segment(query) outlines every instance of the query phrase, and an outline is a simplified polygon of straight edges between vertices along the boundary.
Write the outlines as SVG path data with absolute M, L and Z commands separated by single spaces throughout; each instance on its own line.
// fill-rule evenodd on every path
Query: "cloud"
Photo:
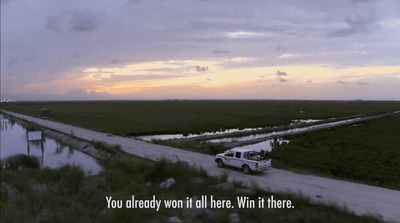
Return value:
M 230 61 L 240 63 L 247 62 L 255 59 L 251 57 L 250 58 L 248 57 L 235 57 L 231 59 L 230 60 Z
M 113 72 L 99 72 L 95 74 L 91 77 L 102 80 L 111 78 L 114 74 Z
M 345 82 L 340 80 L 340 81 L 337 82 L 340 84 L 345 84 Z
M 110 99 L 111 97 L 112 96 L 108 93 L 104 91 L 102 92 L 97 92 L 93 91 L 87 92 L 88 91 L 82 88 L 77 88 L 67 91 L 64 95 L 65 97 L 72 100 L 99 100 Z
M 7 68 L 11 68 L 20 61 L 17 60 L 19 59 L 13 58 L 11 58 L 7 64 Z
M 277 58 L 282 59 L 294 57 L 297 55 L 291 54 L 283 54 L 281 55 Z
M 365 86 L 366 85 L 370 85 L 368 84 L 370 83 L 361 81 L 357 83 L 359 84 L 357 85 Z
M 288 80 L 283 78 L 279 78 L 277 79 L 281 82 L 288 82 Z
M 117 57 L 113 59 L 109 62 L 112 64 L 120 64 L 121 62 L 119 58 L 120 57 Z
M 219 50 L 215 49 L 217 50 L 213 50 L 213 54 L 229 54 L 232 53 L 228 50 Z
M 46 27 L 47 29 L 55 32 L 59 32 L 61 29 L 63 23 L 64 17 L 63 15 L 54 15 L 46 18 Z
M 370 2 L 377 1 L 375 0 L 353 0 L 353 2 L 358 3 Z
M 80 57 L 79 53 L 77 52 L 72 52 L 70 56 L 72 56 L 70 57 L 76 59 Z
M 349 27 L 345 28 L 339 29 L 329 32 L 328 35 L 330 37 L 344 37 L 360 33 L 369 33 L 376 29 L 376 28 L 380 26 L 376 25 L 375 24 L 373 18 L 371 15 L 363 17 L 362 18 L 360 15 L 348 16 L 343 20 L 346 24 Z
M 281 72 L 278 70 L 276 74 L 278 76 L 287 76 L 287 73 L 285 72 Z
M 204 72 L 208 71 L 208 66 L 202 67 L 197 65 L 196 67 L 195 65 L 196 70 L 199 72 Z
M 2 0 L 0 1 L 1 5 L 2 5 L 6 3 L 11 2 L 11 0 Z
M 106 77 L 100 80 L 104 80 L 108 82 L 123 82 L 127 81 L 146 80 L 158 80 L 169 79 L 173 78 L 186 77 L 182 75 L 167 75 L 149 74 L 145 74 L 139 75 L 141 74 L 135 75 L 114 75 L 114 74 L 107 77 Z
M 83 9 L 76 9 L 64 12 L 60 14 L 46 17 L 46 29 L 56 32 L 60 32 L 64 29 L 68 29 L 75 32 L 91 32 L 97 30 L 103 23 L 105 19 L 105 13 L 94 11 L 90 9 L 87 8 Z
M 137 4 L 142 2 L 142 0 L 130 0 L 128 1 L 132 4 Z
M 54 94 L 53 89 L 41 83 L 53 83 L 58 94 L 63 94 L 66 90 L 81 87 L 89 90 L 117 92 L 111 85 L 120 80 L 132 80 L 120 86 L 129 90 L 128 84 L 135 85 L 135 80 L 145 78 L 152 82 L 155 78 L 161 84 L 173 85 L 183 82 L 207 84 L 214 86 L 258 78 L 279 84 L 279 78 L 304 86 L 315 87 L 327 82 L 338 87 L 338 79 L 357 85 L 358 81 L 368 81 L 370 88 L 376 87 L 376 80 L 347 78 L 348 74 L 363 75 L 356 72 L 350 72 L 331 76 L 330 73 L 317 72 L 305 75 L 302 69 L 292 69 L 288 66 L 304 65 L 316 67 L 326 66 L 337 67 L 366 67 L 373 65 L 398 66 L 398 54 L 400 47 L 398 39 L 399 22 L 397 8 L 398 4 L 397 0 L 378 1 L 364 0 L 351 0 L 336 4 L 317 1 L 298 1 L 282 2 L 256 1 L 251 4 L 241 1 L 232 1 L 227 11 L 223 1 L 208 0 L 206 4 L 196 1 L 179 1 L 168 4 L 164 1 L 126 0 L 118 2 L 104 1 L 70 1 L 60 0 L 55 4 L 51 4 L 47 1 L 38 1 L 26 7 L 26 1 L 16 0 L 2 0 L 1 29 L 2 72 L 1 83 L 2 93 L 32 93 L 34 83 L 36 91 Z M 91 73 L 83 72 L 87 68 L 98 68 L 104 71 L 113 71 L 116 76 L 104 73 L 94 78 L 95 72 Z M 78 81 L 90 81 L 91 84 L 65 84 L 64 80 L 71 79 Z M 36 60 L 23 61 L 30 55 L 38 55 Z M 166 78 L 181 75 L 186 77 L 170 81 Z M 205 82 L 206 75 L 212 78 L 212 82 Z M 183 65 L 175 65 L 174 61 L 182 61 Z M 356 38 L 326 38 L 351 36 Z M 305 84 L 312 79 L 314 84 Z M 287 72 L 277 72 L 278 68 Z M 385 77 L 377 75 L 377 79 Z M 398 95 L 394 90 L 392 95 Z M 107 88 L 102 89 L 103 83 Z M 242 71 L 252 68 L 248 72 Z
M 239 31 L 237 32 L 232 32 L 228 33 L 228 36 L 234 38 L 247 38 L 252 37 L 257 35 L 257 33 L 253 32 Z
M 70 13 L 71 30 L 78 32 L 89 32 L 97 30 L 104 21 L 105 17 L 105 14 L 100 12 L 93 11 L 89 9 L 76 9 L 71 12 Z

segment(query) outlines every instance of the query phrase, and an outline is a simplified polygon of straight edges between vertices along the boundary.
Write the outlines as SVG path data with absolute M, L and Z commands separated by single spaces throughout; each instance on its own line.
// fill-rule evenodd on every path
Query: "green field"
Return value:
M 321 130 L 285 137 L 290 140 L 290 144 L 284 144 L 273 150 L 271 154 L 274 161 L 274 166 L 279 168 L 299 170 L 319 174 L 331 176 L 338 178 L 358 181 L 377 186 L 386 187 L 400 190 L 400 113 L 387 116 L 350 125 Z
M 203 222 L 208 221 L 229 222 L 229 214 L 237 212 L 243 222 L 264 222 L 266 218 L 274 222 L 378 222 L 373 217 L 359 217 L 335 207 L 312 204 L 307 199 L 287 194 L 273 194 L 282 199 L 291 199 L 296 206 L 295 211 L 288 209 L 238 209 L 204 210 L 164 209 L 157 213 L 151 210 L 106 209 L 105 194 L 123 200 L 133 194 L 148 199 L 154 194 L 163 199 L 184 199 L 188 196 L 217 195 L 219 199 L 234 200 L 237 195 L 245 195 L 253 198 L 270 196 L 270 193 L 257 188 L 245 189 L 239 181 L 232 184 L 233 189 L 221 189 L 216 186 L 226 184 L 226 177 L 214 178 L 208 177 L 203 170 L 197 170 L 182 163 L 172 164 L 165 161 L 155 163 L 131 157 L 121 157 L 117 156 L 101 162 L 105 169 L 100 175 L 86 178 L 78 168 L 68 166 L 54 170 L 49 169 L 23 168 L 1 170 L 1 218 L 11 222 L 30 222 L 34 219 L 46 222 L 107 222 L 111 221 L 126 222 L 136 219 L 143 222 L 154 221 L 167 221 L 169 217 L 177 216 L 186 222 Z M 294 119 L 316 119 L 343 118 L 357 115 L 386 113 L 400 110 L 400 102 L 284 101 L 125 101 L 123 102 L 81 102 L 25 103 L 2 104 L 2 109 L 13 111 L 39 117 L 41 108 L 49 108 L 51 112 L 49 119 L 88 128 L 125 136 L 170 133 L 196 133 L 234 128 L 262 127 L 278 125 L 287 125 Z M 400 113 L 358 123 L 286 137 L 292 142 L 280 146 L 271 152 L 274 167 L 327 176 L 396 189 L 400 189 Z M 158 187 L 159 183 L 172 176 L 178 183 L 169 190 L 162 190 Z M 187 142 L 190 147 L 196 146 L 196 142 Z M 15 190 L 19 191 L 15 197 Z
M 293 119 L 317 119 L 326 120 L 330 118 L 343 118 L 358 115 L 368 115 L 393 112 L 400 110 L 400 102 L 333 101 L 108 101 L 103 102 L 14 103 L 1 105 L 3 109 L 9 110 L 34 116 L 40 116 L 40 109 L 45 107 L 50 109 L 52 115 L 46 118 L 82 127 L 124 136 L 179 133 L 183 134 L 215 131 L 234 128 L 244 128 L 289 125 Z M 389 188 L 400 189 L 400 113 L 362 122 L 358 124 L 338 127 L 286 137 L 292 142 L 276 149 L 271 153 L 274 167 L 293 170 L 360 182 Z M 224 150 L 223 145 L 192 141 L 178 142 L 159 142 L 168 145 L 199 152 L 214 154 Z
M 289 125 L 293 119 L 319 119 L 326 120 L 330 118 L 340 118 L 363 114 L 376 114 L 400 110 L 400 102 L 378 102 L 356 101 L 108 101 L 104 102 L 63 102 L 41 103 L 2 103 L 2 108 L 8 110 L 39 117 L 41 108 L 49 108 L 51 113 L 50 119 L 61 122 L 118 135 L 127 136 L 162 134 L 183 134 L 211 132 L 235 128 L 250 128 Z

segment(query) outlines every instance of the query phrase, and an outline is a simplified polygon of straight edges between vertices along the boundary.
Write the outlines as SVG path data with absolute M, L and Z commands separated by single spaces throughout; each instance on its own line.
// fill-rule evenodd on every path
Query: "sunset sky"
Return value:
M 351 100 L 355 99 L 372 100 L 400 100 L 400 0 L 304 0 L 277 0 L 122 0 L 110 1 L 88 0 L 1 0 L 1 99 L 30 100 L 81 100 L 140 99 L 294 99 Z

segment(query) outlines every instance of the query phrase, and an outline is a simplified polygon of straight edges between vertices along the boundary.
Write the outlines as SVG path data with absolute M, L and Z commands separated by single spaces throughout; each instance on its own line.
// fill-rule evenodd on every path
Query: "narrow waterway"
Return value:
M 2 114 L 0 115 L 1 131 L 1 137 L 0 158 L 5 159 L 11 156 L 19 154 L 25 154 L 25 155 L 37 157 L 42 167 L 56 168 L 67 164 L 80 166 L 84 170 L 87 175 L 94 175 L 99 173 L 102 169 L 100 165 L 98 164 L 96 159 L 86 154 L 62 144 L 51 138 L 43 136 L 42 140 L 36 141 L 27 141 L 27 130 L 22 126 L 8 117 Z
M 350 118 L 345 120 L 333 121 L 326 123 L 317 123 L 324 120 L 309 119 L 303 120 L 292 120 L 292 123 L 288 126 L 292 127 L 299 124 L 308 123 L 314 123 L 312 126 L 293 128 L 287 130 L 268 132 L 270 133 L 251 134 L 252 131 L 262 129 L 264 128 L 250 129 L 245 129 L 241 130 L 237 129 L 227 130 L 226 132 L 208 133 L 200 135 L 193 135 L 185 136 L 177 134 L 175 135 L 158 135 L 138 137 L 139 140 L 150 141 L 154 139 L 161 140 L 175 140 L 188 139 L 197 137 L 197 140 L 203 141 L 209 143 L 223 143 L 228 148 L 246 148 L 258 151 L 262 150 L 270 151 L 274 148 L 282 143 L 289 143 L 289 141 L 280 139 L 284 136 L 298 134 L 321 129 L 335 127 L 337 126 L 355 123 L 365 120 L 372 119 L 392 114 L 398 113 L 400 111 L 394 111 L 396 112 L 372 116 L 365 116 L 361 115 L 356 118 Z M 247 132 L 250 134 L 243 136 L 234 137 L 225 133 L 242 132 Z
M 281 138 L 274 138 L 276 139 L 271 139 L 256 143 L 242 146 L 234 147 L 235 148 L 239 148 L 248 149 L 259 152 L 262 150 L 270 152 L 272 152 L 270 151 L 283 143 L 287 143 L 291 142 L 289 140 L 285 140 Z
M 223 138 L 219 139 L 209 140 L 206 142 L 217 143 L 221 143 L 237 141 L 245 141 L 263 138 L 278 137 L 280 137 L 286 135 L 303 133 L 308 131 L 320 129 L 325 128 L 333 127 L 345 124 L 353 123 L 358 121 L 362 118 L 353 118 L 355 119 L 351 119 L 333 122 L 321 124 L 318 124 L 306 127 L 296 128 L 282 131 L 270 132 L 272 133 L 258 134 L 240 137 L 231 137 Z
M 206 140 L 206 142 L 215 143 L 222 143 L 231 142 L 246 141 L 263 138 L 269 138 L 280 137 L 285 135 L 296 134 L 318 129 L 338 126 L 341 125 L 360 121 L 363 118 L 353 118 L 345 120 L 337 121 L 333 121 L 328 123 L 316 124 L 306 127 L 292 128 L 288 130 L 278 131 L 274 131 L 269 133 L 259 134 L 254 134 L 238 137 L 223 137 L 230 133 L 236 133 L 243 132 L 241 133 L 251 132 L 257 130 L 268 129 L 268 127 L 264 128 L 255 128 L 235 129 L 231 129 L 223 131 L 217 132 L 208 132 L 201 134 L 191 134 L 187 135 L 179 134 L 152 135 L 148 136 L 140 136 L 135 138 L 142 140 L 150 142 L 153 140 L 174 140 L 195 138 L 207 136 L 215 136 L 219 138 Z M 291 127 L 295 126 L 299 124 L 310 123 L 317 123 L 323 121 L 321 120 L 310 119 L 304 120 L 298 120 L 296 119 L 291 122 L 289 126 Z M 269 127 L 270 128 L 277 128 L 277 126 Z

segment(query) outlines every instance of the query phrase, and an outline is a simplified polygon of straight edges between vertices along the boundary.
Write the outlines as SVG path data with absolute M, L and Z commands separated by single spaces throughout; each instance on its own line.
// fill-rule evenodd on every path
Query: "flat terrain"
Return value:
M 250 184 L 254 182 L 262 188 L 267 189 L 273 192 L 298 192 L 308 197 L 313 201 L 339 205 L 344 206 L 357 214 L 370 214 L 380 216 L 386 221 L 393 222 L 399 222 L 400 216 L 398 209 L 400 206 L 400 191 L 387 189 L 360 184 L 308 175 L 298 174 L 289 171 L 274 169 L 267 173 L 252 175 L 245 175 L 239 171 L 228 169 L 221 169 L 217 168 L 213 160 L 213 156 L 191 152 L 164 146 L 147 143 L 129 138 L 121 137 L 95 131 L 72 126 L 55 122 L 12 113 L 12 115 L 67 134 L 72 134 L 77 137 L 88 140 L 105 141 L 111 144 L 116 144 L 120 145 L 122 150 L 135 155 L 153 160 L 159 160 L 163 157 L 173 161 L 179 160 L 204 169 L 211 175 L 218 176 L 228 173 L 228 181 L 240 181 Z
M 279 126 L 287 126 L 295 119 L 327 120 L 331 118 L 345 118 L 356 115 L 368 115 L 392 112 L 400 110 L 400 102 L 347 101 L 105 101 L 91 102 L 55 102 L 47 103 L 43 102 L 19 103 L 3 103 L 1 108 L 8 110 L 40 118 L 40 109 L 49 108 L 51 115 L 49 119 L 59 122 L 121 136 L 130 136 L 164 134 L 184 134 L 210 132 L 236 128 L 249 128 Z
M 271 155 L 274 161 L 274 166 L 279 168 L 301 170 L 306 171 L 312 174 L 317 174 L 366 183 L 372 185 L 400 190 L 400 127 L 400 113 L 398 113 L 347 125 L 289 136 L 284 137 L 291 141 L 282 145 L 272 151 Z

